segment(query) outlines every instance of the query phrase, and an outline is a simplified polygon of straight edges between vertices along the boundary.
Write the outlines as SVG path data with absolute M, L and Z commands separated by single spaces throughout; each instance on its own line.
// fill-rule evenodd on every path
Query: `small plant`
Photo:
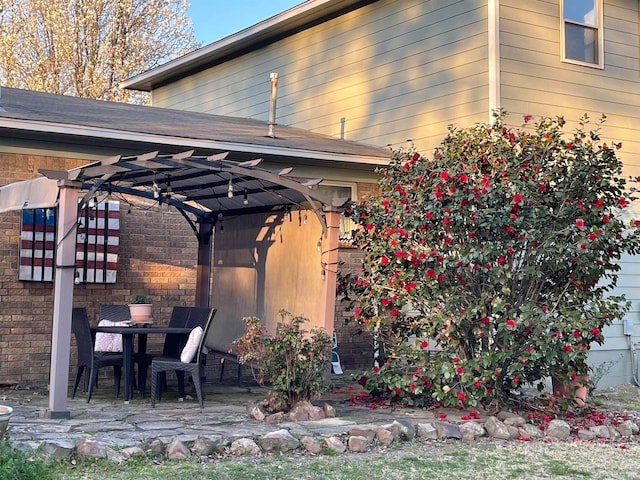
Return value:
M 7 479 L 36 480 L 44 480 L 52 478 L 51 467 L 51 461 L 39 456 L 29 454 L 24 451 L 14 448 L 5 440 L 0 441 L 0 478 Z
M 149 304 L 150 302 L 149 297 L 143 294 L 135 294 L 132 298 L 131 304 Z
M 309 333 L 300 326 L 309 319 L 301 316 L 293 316 L 288 312 L 280 310 L 282 321 L 275 335 L 269 335 L 257 317 L 244 317 L 245 333 L 233 342 L 238 354 L 239 363 L 250 365 L 257 382 L 262 385 L 269 382 L 271 390 L 267 408 L 272 411 L 282 410 L 287 411 L 297 403 L 310 400 L 326 391 L 329 386 L 325 375 L 331 355 L 332 339 L 320 329 L 312 329 Z

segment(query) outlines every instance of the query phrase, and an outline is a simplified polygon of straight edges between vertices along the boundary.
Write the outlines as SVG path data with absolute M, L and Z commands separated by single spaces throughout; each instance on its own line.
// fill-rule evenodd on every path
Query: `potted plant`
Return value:
M 151 320 L 151 308 L 152 306 L 147 296 L 143 294 L 134 295 L 130 304 L 129 303 L 130 314 L 131 320 L 135 322 L 147 322 Z

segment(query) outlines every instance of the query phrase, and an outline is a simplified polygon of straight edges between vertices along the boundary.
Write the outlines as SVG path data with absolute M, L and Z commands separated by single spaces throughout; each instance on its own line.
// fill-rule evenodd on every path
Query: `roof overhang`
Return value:
M 308 0 L 283 12 L 213 43 L 128 79 L 121 83 L 122 87 L 127 89 L 149 91 L 220 63 L 228 59 L 236 57 L 284 38 L 311 26 L 316 25 L 371 3 L 378 0 Z

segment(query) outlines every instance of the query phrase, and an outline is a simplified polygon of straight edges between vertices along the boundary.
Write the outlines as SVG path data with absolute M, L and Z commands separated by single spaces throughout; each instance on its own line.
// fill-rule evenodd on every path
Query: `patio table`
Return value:
M 134 384 L 133 386 L 134 370 L 134 364 L 133 339 L 134 335 L 139 335 L 138 350 L 139 353 L 146 353 L 146 343 L 147 335 L 152 334 L 174 334 L 188 336 L 192 329 L 187 327 L 167 327 L 145 326 L 92 326 L 90 331 L 95 332 L 121 334 L 123 341 L 123 361 L 125 392 L 125 403 L 129 403 L 133 396 Z

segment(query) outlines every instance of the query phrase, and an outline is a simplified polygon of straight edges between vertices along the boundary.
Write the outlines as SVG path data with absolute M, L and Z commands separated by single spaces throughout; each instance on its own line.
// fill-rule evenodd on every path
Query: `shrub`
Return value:
M 271 390 L 269 401 L 269 409 L 273 411 L 280 410 L 287 411 L 298 402 L 308 401 L 325 392 L 329 386 L 326 375 L 331 354 L 332 340 L 327 334 L 315 328 L 309 332 L 305 331 L 300 326 L 309 320 L 301 316 L 293 316 L 288 312 L 280 311 L 282 320 L 275 335 L 269 335 L 257 317 L 244 317 L 245 333 L 233 342 L 238 354 L 240 363 L 250 365 L 257 381 L 261 384 L 269 383 Z
M 498 113 L 492 125 L 480 124 L 470 129 L 451 129 L 430 160 L 411 149 L 394 151 L 391 165 L 380 169 L 380 194 L 353 207 L 352 218 L 362 227 L 353 233 L 354 243 L 366 252 L 362 273 L 353 281 L 359 306 L 354 311 L 355 320 L 377 332 L 382 346 L 378 365 L 361 379 L 372 392 L 388 395 L 409 404 L 420 405 L 436 401 L 451 405 L 500 403 L 525 382 L 536 382 L 550 375 L 568 380 L 587 373 L 586 357 L 593 342 L 603 343 L 602 328 L 621 318 L 629 308 L 623 296 L 609 295 L 616 284 L 620 255 L 639 252 L 638 222 L 625 221 L 625 211 L 634 198 L 621 175 L 622 164 L 615 153 L 621 145 L 601 143 L 598 128 L 587 132 L 588 117 L 582 118 L 578 129 L 568 137 L 563 133 L 564 118 L 543 118 L 532 126 L 527 115 L 522 130 L 504 126 L 504 114 Z
M 5 439 L 0 442 L 0 478 L 5 479 L 36 480 L 45 480 L 53 477 L 50 466 L 51 460 L 14 448 Z

